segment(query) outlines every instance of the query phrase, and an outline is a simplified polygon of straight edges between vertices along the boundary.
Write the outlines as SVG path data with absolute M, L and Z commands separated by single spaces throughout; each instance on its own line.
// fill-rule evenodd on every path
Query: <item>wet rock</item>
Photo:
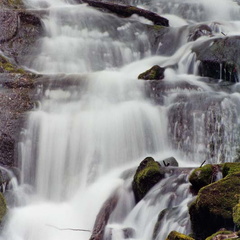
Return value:
M 166 239 L 167 240 L 194 240 L 193 238 L 181 233 L 174 231 L 170 232 L 170 233 Z
M 201 37 L 202 36 L 211 36 L 212 34 L 212 30 L 209 26 L 205 24 L 200 24 L 202 25 L 198 25 L 191 28 L 189 33 L 188 40 L 189 41 L 194 41 Z
M 233 208 L 238 204 L 239 198 L 240 176 L 240 172 L 231 174 L 224 178 L 216 182 L 201 188 L 196 199 L 189 207 L 189 212 L 192 225 L 192 229 L 196 239 L 204 239 L 217 231 L 221 228 L 225 228 L 233 231 L 234 226 L 233 217 Z
M 163 68 L 157 65 L 154 66 L 148 70 L 142 73 L 138 76 L 138 79 L 149 80 L 160 80 L 164 78 L 164 74 L 165 68 Z
M 226 229 L 222 229 L 222 230 L 215 233 L 207 238 L 205 239 L 208 240 L 216 240 L 231 239 L 239 239 L 239 236 L 237 232 L 227 231 Z
M 90 240 L 102 240 L 104 236 L 104 231 L 107 224 L 110 216 L 111 214 L 114 210 L 117 204 L 118 200 L 118 196 L 117 194 L 113 194 L 110 198 L 106 200 L 96 218 L 93 229 L 92 234 L 90 238 Z
M 171 158 L 167 158 L 161 161 L 160 160 L 160 165 L 164 167 L 173 166 L 174 167 L 178 167 L 178 163 L 176 159 L 173 157 L 169 157 Z
M 192 185 L 193 189 L 197 191 L 203 187 L 212 183 L 216 181 L 217 180 L 217 176 L 220 171 L 220 165 L 216 165 L 208 164 L 204 166 L 196 169 L 193 171 L 189 177 L 189 180 Z
M 25 8 L 24 4 L 22 0 L 1 0 L 0 3 L 0 8 L 16 9 L 21 9 Z
M 195 52 L 197 59 L 201 62 L 199 68 L 199 75 L 209 77 L 216 79 L 220 79 L 234 83 L 239 81 L 238 77 L 240 66 L 240 36 L 229 36 L 231 37 L 220 38 L 212 40 L 207 41 L 200 45 L 193 48 L 193 52 Z
M 139 16 L 144 17 L 149 20 L 153 22 L 156 25 L 167 26 L 165 27 L 169 26 L 169 21 L 165 18 L 164 18 L 153 12 L 146 10 L 133 6 L 118 5 L 118 4 L 102 2 L 93 0 L 80 0 L 77 2 L 82 3 L 87 3 L 89 6 L 109 11 L 110 12 L 116 14 L 121 17 L 130 17 L 134 14 L 138 15 Z
M 121 231 L 123 239 L 133 239 L 135 235 L 135 230 L 132 228 L 126 228 L 118 230 Z M 104 237 L 105 240 L 112 240 L 113 230 L 111 227 L 109 230 L 108 228 Z
M 142 161 L 137 169 L 136 173 L 135 173 L 132 185 L 133 190 L 136 201 L 137 202 L 139 202 L 147 193 L 150 189 L 164 177 L 164 173 L 160 166 L 161 165 L 157 162 L 151 157 L 147 157 Z
M 40 18 L 37 15 L 27 11 L 27 10 L 16 11 L 12 10 L 5 10 L 1 9 L 0 12 L 0 28 L 1 32 L 0 41 L 0 49 L 4 54 L 6 56 L 14 60 L 18 64 L 23 64 L 29 56 L 32 48 L 36 41 L 43 33 L 43 29 Z

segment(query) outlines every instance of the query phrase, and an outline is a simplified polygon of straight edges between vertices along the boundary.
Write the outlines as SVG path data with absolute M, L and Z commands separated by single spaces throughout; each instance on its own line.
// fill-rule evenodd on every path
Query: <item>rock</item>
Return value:
M 108 198 L 103 205 L 98 214 L 95 221 L 91 237 L 90 236 L 90 240 L 102 240 L 104 236 L 104 231 L 107 224 L 110 216 L 111 214 L 114 210 L 117 204 L 118 200 L 118 195 L 116 194 L 114 194 Z
M 235 238 L 239 239 L 239 237 L 237 233 L 236 232 L 228 231 L 225 229 L 222 230 L 217 232 L 205 239 L 208 240 L 217 240 L 230 239 L 234 238 L 232 239 L 237 239 Z
M 169 21 L 165 18 L 164 18 L 153 12 L 146 10 L 133 6 L 120 5 L 113 3 L 96 1 L 94 0 L 79 0 L 76 2 L 83 3 L 87 3 L 89 6 L 109 11 L 110 12 L 116 14 L 121 17 L 130 17 L 134 14 L 138 15 L 139 16 L 144 17 L 149 20 L 153 22 L 155 25 L 159 25 L 168 27 L 169 25 Z
M 136 202 L 139 202 L 147 193 L 150 189 L 164 177 L 164 173 L 161 168 L 159 163 L 155 161 L 152 157 L 146 157 L 140 164 L 134 176 L 133 183 L 132 181 L 132 186 Z
M 230 230 L 234 229 L 234 224 L 232 215 L 233 213 L 233 208 L 237 205 L 239 200 L 240 176 L 240 172 L 231 174 L 224 178 L 216 182 L 201 188 L 196 199 L 189 207 L 189 211 L 192 227 L 193 232 L 197 240 L 198 239 L 204 239 L 217 231 L 221 228 L 226 228 Z
M 0 223 L 1 223 L 3 219 L 7 212 L 7 207 L 5 199 L 2 193 L 0 193 Z
M 188 40 L 189 41 L 194 41 L 198 39 L 199 37 L 204 36 L 211 36 L 212 34 L 212 30 L 209 26 L 205 24 L 200 24 L 202 25 L 198 25 L 191 28 L 189 33 Z
M 174 231 L 170 232 L 170 233 L 166 239 L 167 240 L 194 240 L 193 238 L 188 236 L 175 231 Z
M 167 158 L 161 161 L 160 160 L 160 165 L 164 167 L 172 166 L 173 167 L 178 167 L 179 166 L 177 160 L 173 157 L 169 157 L 171 158 Z
M 0 55 L 0 73 L 17 73 L 22 74 L 27 73 L 26 71 L 20 68 L 15 64 L 13 64 L 6 58 Z
M 0 29 L 1 33 L 0 42 L 0 49 L 4 54 L 4 55 L 8 57 L 14 61 L 18 64 L 23 64 L 28 58 L 33 46 L 43 33 L 43 29 L 40 18 L 38 17 L 36 13 L 32 13 L 26 10 L 22 10 L 18 11 L 14 10 L 0 10 Z
M 164 73 L 165 69 L 160 67 L 161 66 L 156 65 L 154 66 L 148 70 L 142 73 L 138 76 L 138 79 L 149 80 L 160 80 L 164 78 Z
M 25 8 L 24 4 L 22 0 L 1 0 L 0 3 L 0 8 L 16 9 L 21 9 Z
M 223 177 L 224 177 L 231 174 L 235 173 L 240 172 L 240 163 L 232 162 L 234 163 L 227 162 L 229 163 L 226 163 L 222 164 L 222 171 Z
M 193 189 L 197 191 L 203 187 L 212 183 L 216 181 L 218 172 L 220 172 L 220 167 L 221 166 L 217 165 L 208 164 L 204 166 L 196 169 L 193 171 L 189 177 L 189 180 L 193 187 Z
M 199 75 L 216 79 L 220 79 L 234 83 L 239 81 L 238 77 L 240 66 L 240 36 L 229 36 L 231 37 L 220 38 L 207 41 L 199 45 L 197 45 L 192 49 L 196 54 L 197 60 L 201 61 L 199 68 Z

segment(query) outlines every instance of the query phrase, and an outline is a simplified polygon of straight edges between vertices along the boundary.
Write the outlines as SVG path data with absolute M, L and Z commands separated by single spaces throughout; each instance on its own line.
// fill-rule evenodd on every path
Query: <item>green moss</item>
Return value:
M 2 193 L 0 193 L 0 222 L 1 222 L 3 218 L 6 214 L 7 210 L 6 202 L 4 197 Z
M 215 232 L 219 229 L 223 227 L 232 229 L 234 225 L 232 216 L 233 212 L 233 207 L 235 207 L 238 203 L 240 184 L 240 173 L 233 173 L 222 179 L 218 181 L 201 188 L 196 199 L 189 207 L 189 211 L 192 224 L 192 228 L 197 237 L 201 239 L 210 235 Z
M 23 74 L 27 72 L 23 70 L 24 69 L 19 68 L 15 65 L 9 62 L 5 57 L 1 56 L 0 57 L 0 73 L 16 73 Z
M 233 212 L 233 220 L 239 230 L 240 226 L 240 203 L 238 203 L 235 207 L 234 205 Z
M 214 166 L 210 164 L 208 164 L 204 166 L 196 169 L 193 171 L 189 177 L 189 180 L 193 187 L 197 190 L 198 190 L 203 187 L 207 185 L 212 183 L 215 179 L 214 178 Z
M 235 173 L 240 172 L 240 163 L 236 163 L 236 162 L 234 163 L 225 163 L 222 165 L 222 169 L 223 177 L 224 177 L 231 174 Z
M 170 233 L 166 239 L 167 240 L 193 240 L 193 238 L 178 232 L 174 231 L 170 232 Z
M 222 235 L 231 234 L 234 232 L 230 231 L 219 231 L 206 238 L 206 240 L 211 240 L 216 239 L 214 238 L 218 235 Z M 227 239 L 226 237 L 225 239 Z
M 164 175 L 161 169 L 160 164 L 150 157 L 146 157 L 140 164 L 134 176 L 134 177 L 132 185 L 135 196 L 136 202 L 140 201 L 153 186 L 162 179 L 163 175 Z

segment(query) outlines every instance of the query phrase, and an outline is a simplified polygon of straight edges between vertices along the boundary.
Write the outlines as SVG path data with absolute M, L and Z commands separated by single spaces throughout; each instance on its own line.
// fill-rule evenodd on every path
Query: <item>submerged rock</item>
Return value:
M 239 200 L 240 178 L 240 172 L 231 174 L 224 178 L 216 182 L 201 188 L 195 201 L 189 206 L 189 210 L 192 227 L 196 239 L 204 239 L 215 232 L 219 229 L 224 227 L 232 231 L 234 227 L 233 214 L 233 208 L 237 205 Z
M 166 239 L 167 240 L 194 240 L 193 238 L 181 233 L 174 231 L 170 232 L 170 233 Z
M 157 162 L 151 157 L 146 157 L 140 164 L 134 176 L 132 186 L 136 202 L 139 202 L 147 193 L 150 189 L 164 177 L 164 173 L 161 169 L 160 164 Z
M 164 78 L 164 73 L 165 69 L 157 65 L 154 66 L 148 70 L 142 73 L 138 76 L 138 79 L 149 80 L 160 80 Z

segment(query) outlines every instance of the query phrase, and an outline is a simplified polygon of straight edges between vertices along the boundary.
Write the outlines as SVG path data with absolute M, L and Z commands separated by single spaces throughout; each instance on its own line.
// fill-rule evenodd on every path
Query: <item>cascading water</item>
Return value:
M 109 220 L 105 233 L 105 239 L 119 240 L 126 237 L 134 239 L 165 239 L 170 230 L 177 230 L 184 233 L 190 233 L 187 205 L 192 200 L 187 179 L 189 170 L 180 174 L 171 173 L 151 190 L 142 201 L 135 205 L 131 185 L 134 169 L 144 157 L 150 155 L 159 160 L 174 155 L 182 167 L 198 165 L 203 161 L 213 162 L 232 161 L 239 141 L 239 93 L 217 92 L 203 82 L 198 81 L 198 64 L 191 50 L 194 44 L 206 41 L 210 36 L 202 36 L 195 42 L 189 42 L 189 27 L 177 28 L 185 24 L 208 20 L 217 21 L 223 7 L 226 13 L 221 20 L 230 22 L 221 23 L 221 29 L 217 28 L 215 22 L 206 23 L 214 34 L 221 36 L 221 31 L 233 34 L 239 31 L 237 19 L 238 6 L 235 2 L 224 0 L 217 2 L 218 11 L 212 11 L 212 7 L 206 1 L 184 1 L 188 8 L 183 10 L 178 1 L 130 1 L 133 3 L 169 16 L 170 22 L 175 28 L 171 33 L 179 42 L 167 49 L 163 49 L 161 43 L 157 49 L 158 56 L 153 56 L 150 41 L 147 32 L 148 27 L 137 18 L 125 19 L 95 10 L 85 5 L 70 5 L 75 2 L 26 0 L 27 6 L 35 8 L 48 7 L 49 15 L 43 19 L 46 31 L 45 35 L 39 42 L 39 47 L 35 57 L 26 63 L 27 67 L 37 72 L 54 75 L 48 77 L 60 82 L 59 86 L 39 89 L 43 96 L 36 110 L 29 114 L 27 125 L 19 146 L 22 160 L 20 185 L 13 190 L 16 200 L 9 210 L 0 240 L 62 240 L 89 239 L 91 233 L 73 231 L 66 228 L 92 230 L 96 216 L 103 202 L 114 192 L 118 191 L 119 201 Z M 155 64 L 166 66 L 164 83 L 149 84 L 136 79 L 139 74 Z M 161 211 L 166 211 L 159 220 L 158 216 Z M 158 222 L 158 229 L 154 231 L 155 223 Z M 74 80 L 74 84 L 68 84 L 69 79 Z M 127 177 L 122 175 L 128 171 Z

